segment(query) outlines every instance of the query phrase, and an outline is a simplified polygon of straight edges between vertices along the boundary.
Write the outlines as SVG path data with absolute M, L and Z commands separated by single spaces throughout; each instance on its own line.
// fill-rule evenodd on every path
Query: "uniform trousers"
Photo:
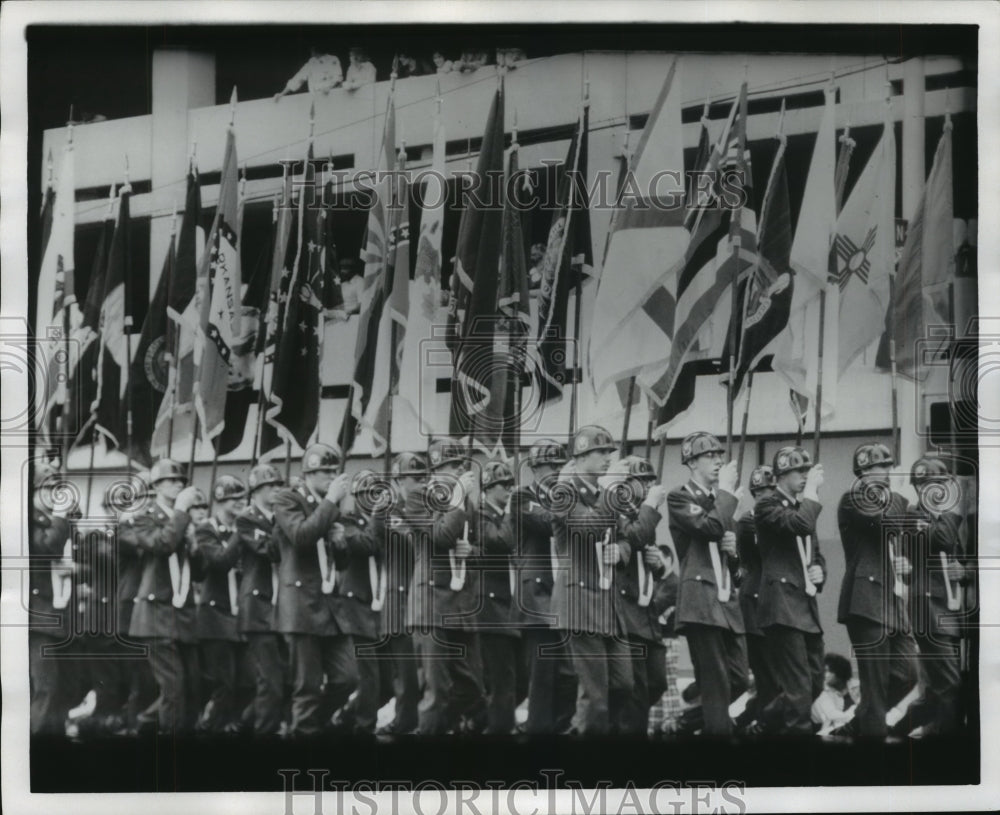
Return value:
M 913 680 L 912 668 L 915 654 L 915 643 L 912 634 L 897 630 L 887 630 L 884 624 L 855 616 L 850 616 L 846 625 L 858 666 L 861 698 L 855 718 L 859 735 L 863 737 L 884 738 L 887 734 L 886 714 L 889 707 L 903 696 Z
M 938 634 L 928 634 L 915 637 L 919 650 L 919 666 L 924 688 L 924 697 L 929 718 L 928 729 L 936 734 L 952 732 L 961 724 L 961 683 L 959 639 L 948 635 Z
M 566 633 L 560 630 L 531 628 L 521 630 L 528 663 L 528 715 L 525 730 L 530 733 L 545 734 L 562 733 L 570 727 L 576 706 L 577 682 L 566 645 Z
M 648 728 L 650 710 L 653 704 L 659 700 L 667 688 L 665 645 L 661 642 L 650 641 L 631 635 L 628 638 L 631 649 L 631 662 L 633 677 L 633 688 L 623 712 L 622 731 L 645 736 Z
M 568 635 L 568 647 L 573 667 L 578 679 L 578 692 L 574 726 L 580 734 L 605 734 L 611 731 L 612 725 L 619 730 L 627 701 L 633 686 L 632 664 L 628 641 L 624 638 L 599 634 L 574 632 Z
M 729 715 L 729 705 L 747 689 L 749 680 L 745 638 L 729 629 L 715 626 L 685 623 L 683 632 L 687 639 L 700 695 L 704 720 L 704 734 L 709 735 L 729 735 L 732 731 L 732 722 Z
M 745 637 L 749 666 L 753 675 L 755 690 L 755 708 L 757 715 L 779 694 L 774 672 L 771 666 L 765 636 L 761 634 L 753 634 L 747 633 Z
M 518 638 L 509 633 L 485 631 L 479 633 L 486 691 L 487 728 L 486 732 L 492 734 L 510 734 L 515 726 L 515 706 Z
M 354 644 L 350 635 L 320 636 L 309 634 L 293 633 L 288 635 L 289 659 L 292 676 L 291 733 L 295 735 L 315 735 L 323 730 L 334 710 L 343 705 L 358 684 L 358 670 L 354 652 Z
M 811 704 L 822 693 L 824 681 L 824 646 L 822 633 L 809 633 L 783 625 L 774 625 L 766 627 L 764 638 L 767 651 L 767 661 L 773 668 L 775 683 L 784 696 L 782 732 L 797 734 L 810 734 L 814 732 L 811 716 Z
M 255 683 L 252 705 L 253 717 L 253 730 L 256 735 L 274 735 L 279 731 L 283 713 L 286 660 L 279 634 L 271 632 L 247 632 L 245 636 L 247 641 L 247 658 Z
M 203 672 L 203 690 L 208 697 L 203 700 L 203 713 L 200 723 L 205 730 L 212 732 L 220 732 L 233 722 L 236 705 L 236 681 L 237 651 L 239 643 L 226 640 L 209 639 L 200 641 L 200 655 Z
M 30 731 L 32 735 L 64 734 L 65 718 L 65 710 L 61 699 L 60 660 L 43 655 L 43 650 L 47 645 L 50 649 L 61 641 L 62 637 L 53 637 L 48 634 L 29 630 L 30 723 Z
M 354 635 L 359 682 L 357 695 L 349 705 L 353 721 L 357 728 L 365 732 L 372 732 L 376 726 L 378 710 L 394 697 L 395 691 L 393 679 L 393 655 L 380 647 L 382 642 L 375 639 Z
M 160 734 L 175 734 L 188 732 L 193 726 L 200 697 L 200 676 L 199 653 L 197 644 L 162 638 L 151 638 L 144 641 L 149 647 L 149 664 L 160 693 L 156 703 Z
M 443 734 L 457 726 L 461 715 L 481 716 L 484 705 L 480 648 L 477 632 L 457 629 L 432 628 L 429 633 L 418 633 L 413 636 L 421 649 L 426 689 L 418 708 L 420 734 L 435 735 Z

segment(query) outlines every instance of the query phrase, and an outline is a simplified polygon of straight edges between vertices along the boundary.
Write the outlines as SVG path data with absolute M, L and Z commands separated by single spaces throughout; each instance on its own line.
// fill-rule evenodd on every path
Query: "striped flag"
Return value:
M 640 372 L 645 366 L 661 363 L 669 356 L 675 308 L 674 279 L 689 243 L 689 233 L 684 227 L 683 143 L 681 131 L 681 92 L 674 59 L 648 119 L 613 217 L 595 303 L 588 352 L 590 379 L 596 395 L 610 384 Z
M 219 200 L 202 263 L 207 269 L 210 295 L 201 302 L 201 322 L 204 334 L 204 345 L 198 364 L 194 395 L 195 408 L 200 422 L 202 439 L 212 441 L 222 432 L 225 420 L 226 396 L 234 346 L 241 334 L 241 273 L 237 246 L 238 200 L 238 173 L 234 130 L 231 125 L 227 133 L 219 195 Z

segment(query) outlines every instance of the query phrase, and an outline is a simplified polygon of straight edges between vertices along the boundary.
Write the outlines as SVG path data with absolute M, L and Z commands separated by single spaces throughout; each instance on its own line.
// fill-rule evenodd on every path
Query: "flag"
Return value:
M 668 332 L 666 323 L 660 323 L 662 342 L 669 349 L 666 365 L 648 365 L 636 379 L 657 405 L 665 404 L 677 383 L 680 373 L 698 347 L 699 336 L 714 316 L 725 335 L 729 334 L 732 311 L 732 287 L 751 265 L 756 252 L 756 222 L 752 206 L 743 206 L 737 195 L 742 193 L 752 199 L 745 142 L 746 86 L 744 81 L 709 167 L 715 182 L 709 206 L 696 216 L 689 244 L 679 273 L 663 280 L 644 303 L 643 310 L 647 316 L 659 315 L 662 322 L 668 305 L 673 307 Z M 727 179 L 728 194 L 722 184 L 723 176 Z
M 439 98 L 435 106 L 431 169 L 423 193 L 423 209 L 418 240 L 414 278 L 410 283 L 410 305 L 407 327 L 408 340 L 404 349 L 399 389 L 400 393 L 412 395 L 410 400 L 400 400 L 414 415 L 410 417 L 428 440 L 434 429 L 431 422 L 435 407 L 434 403 L 438 374 L 446 373 L 436 363 L 446 349 L 435 331 L 435 326 L 443 324 L 441 304 L 441 246 L 444 222 L 444 209 L 447 193 L 445 178 L 446 139 Z M 411 401 L 416 394 L 416 409 Z
M 97 389 L 96 427 L 110 445 L 127 452 L 126 442 L 128 413 L 129 341 L 126 333 L 130 326 L 131 316 L 126 314 L 126 281 L 134 272 L 131 265 L 130 238 L 130 189 L 126 184 L 120 192 L 117 219 L 110 246 L 100 316 L 100 345 L 97 369 L 98 378 Z
M 201 217 L 201 196 L 199 179 L 196 167 L 191 163 L 187 174 L 185 208 L 177 238 L 174 270 L 167 293 L 167 347 L 170 354 L 168 372 L 168 387 L 157 414 L 150 450 L 154 456 L 171 456 L 177 444 L 190 443 L 194 427 L 193 387 L 195 371 L 194 348 L 200 310 L 197 302 L 199 258 L 202 250 L 199 222 Z
M 275 356 L 266 420 L 285 442 L 295 440 L 300 447 L 305 448 L 317 427 L 321 394 L 320 368 L 324 325 L 323 297 L 324 273 L 316 210 L 308 205 L 312 197 L 307 191 L 314 186 L 313 146 L 310 140 L 307 154 L 302 188 L 299 194 L 296 250 L 283 311 Z
M 137 460 L 147 467 L 152 465 L 150 445 L 157 415 L 168 385 L 168 373 L 167 320 L 166 311 L 167 297 L 175 263 L 175 236 L 172 234 L 156 289 L 145 318 L 131 363 L 130 374 L 133 419 L 130 457 Z
M 468 200 L 460 222 L 449 308 L 449 339 L 451 343 L 453 366 L 449 431 L 453 436 L 464 437 L 472 433 L 477 418 L 488 406 L 492 374 L 489 364 L 482 364 L 492 345 L 501 247 L 502 209 L 483 204 L 490 196 L 482 194 L 484 187 L 502 180 L 504 169 L 504 108 L 502 81 L 492 100 L 476 171 L 481 184 L 479 197 Z
M 409 188 L 406 176 L 397 173 L 382 180 L 377 191 L 377 197 L 369 213 L 366 245 L 363 255 L 365 265 L 351 395 L 340 432 L 340 445 L 345 452 L 356 447 L 363 433 L 369 434 L 372 456 L 382 456 L 391 443 L 389 436 L 389 419 L 394 396 L 399 390 L 400 371 L 409 311 Z M 402 171 L 405 157 L 401 150 L 398 159 L 393 156 L 395 133 L 395 103 L 391 93 L 383 138 L 382 169 Z
M 677 265 L 682 263 L 689 236 L 684 228 L 683 143 L 681 131 L 681 89 L 676 74 L 676 59 L 671 65 L 645 127 L 614 212 L 595 303 L 588 353 L 590 377 L 596 395 L 608 385 L 637 373 L 646 365 L 662 362 L 669 354 L 674 314 L 673 279 Z
M 945 348 L 945 343 L 931 342 L 930 328 L 946 326 L 952 322 L 949 300 L 949 287 L 955 275 L 955 262 L 952 157 L 952 128 L 950 117 L 946 117 L 943 133 L 939 140 L 928 179 L 907 233 L 897 272 L 888 322 L 895 345 L 895 358 L 897 373 L 922 382 L 930 371 L 922 364 L 923 353 L 932 354 Z
M 836 310 L 827 309 L 827 318 L 838 322 L 838 341 L 833 359 L 838 378 L 842 377 L 855 358 L 882 334 L 885 315 L 889 302 L 891 276 L 894 270 L 895 166 L 895 143 L 892 121 L 886 121 L 880 141 L 845 203 L 837 221 L 828 288 L 839 294 Z
M 69 388 L 74 395 L 67 420 L 66 433 L 74 439 L 73 445 L 80 443 L 82 434 L 94 418 L 98 394 L 98 376 L 97 371 L 100 347 L 100 315 L 103 302 L 108 249 L 110 245 L 114 229 L 113 211 L 115 198 L 115 190 L 112 184 L 109 200 L 108 215 L 102 224 L 89 278 L 88 288 L 82 311 L 80 325 L 73 334 L 74 342 L 78 355 L 73 366 Z
M 783 134 L 778 137 L 779 143 L 762 205 L 757 258 L 745 283 L 745 290 L 741 296 L 742 308 L 741 335 L 734 387 L 734 396 L 740 393 L 746 374 L 756 369 L 766 347 L 787 325 L 793 285 L 790 263 L 791 233 L 787 175 L 785 160 L 786 138 Z
M 76 304 L 74 273 L 75 178 L 73 145 L 71 139 L 65 146 L 54 199 L 50 188 L 46 195 L 47 209 L 42 212 L 43 252 L 39 276 L 35 335 L 38 339 L 51 341 L 40 347 L 36 362 L 38 373 L 36 380 L 35 397 L 37 423 L 44 445 L 52 444 L 51 434 L 56 431 L 59 417 L 65 414 L 67 395 L 66 385 L 72 369 L 66 341 L 79 324 L 79 310 Z M 45 236 L 47 219 L 51 225 Z
M 218 204 L 201 266 L 207 267 L 210 295 L 201 302 L 201 322 L 204 334 L 204 345 L 197 368 L 194 399 L 203 439 L 211 441 L 222 432 L 225 420 L 226 396 L 235 342 L 240 338 L 241 326 L 240 289 L 241 285 L 239 257 L 237 247 L 238 187 L 237 162 L 234 131 L 231 126 L 227 133 Z
M 535 373 L 538 400 L 543 402 L 561 397 L 568 363 L 573 364 L 567 354 L 569 295 L 580 280 L 585 268 L 593 265 L 588 201 L 586 192 L 589 130 L 589 105 L 584 104 L 565 162 L 557 172 L 557 209 L 552 219 L 545 251 L 541 263 L 541 286 L 540 290 L 537 344 L 538 363 Z M 573 342 L 582 343 L 582 336 L 575 336 Z M 579 325 L 573 328 L 579 334 Z

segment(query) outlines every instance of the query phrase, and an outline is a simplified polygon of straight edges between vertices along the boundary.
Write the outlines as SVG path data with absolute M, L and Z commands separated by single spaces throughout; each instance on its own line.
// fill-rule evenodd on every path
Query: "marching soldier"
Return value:
M 748 671 L 742 614 L 732 585 L 728 559 L 736 557 L 735 534 L 730 529 L 742 490 L 737 488 L 738 477 L 735 461 L 723 465 L 724 451 L 718 439 L 705 431 L 689 434 L 682 442 L 681 459 L 691 472 L 691 480 L 668 494 L 669 527 L 680 563 L 680 580 L 676 616 L 677 629 L 687 638 L 702 703 L 705 735 L 729 735 L 733 729 L 728 706 L 748 687 Z
M 278 631 L 287 635 L 292 681 L 291 735 L 302 736 L 319 734 L 332 712 L 343 704 L 357 685 L 358 677 L 351 638 L 340 632 L 334 617 L 333 592 L 336 576 L 332 539 L 341 501 L 349 488 L 350 477 L 345 474 L 335 475 L 341 463 L 341 451 L 329 445 L 317 443 L 306 449 L 302 461 L 303 484 L 295 489 L 280 489 L 274 498 L 275 533 L 280 549 L 279 583 L 276 619 Z
M 235 525 L 241 572 L 238 594 L 239 611 L 237 621 L 237 629 L 247 642 L 248 663 L 254 675 L 253 729 L 256 736 L 272 736 L 279 732 L 283 711 L 285 666 L 287 661 L 282 641 L 274 629 L 274 616 L 277 599 L 279 550 L 274 531 L 274 498 L 283 481 L 277 469 L 270 464 L 258 464 L 249 473 L 250 506 L 236 518 Z
M 750 508 L 737 522 L 737 550 L 742 576 L 739 595 L 740 605 L 746 631 L 745 637 L 749 663 L 754 679 L 756 694 L 755 708 L 759 719 L 761 711 L 777 696 L 777 687 L 772 669 L 769 663 L 763 632 L 758 623 L 758 608 L 762 566 L 757 534 L 755 528 L 754 508 Z M 772 468 L 766 464 L 755 468 L 751 473 L 748 486 L 752 497 L 756 502 L 775 491 L 776 484 Z
M 615 485 L 610 485 L 613 507 L 618 511 L 618 534 L 631 546 L 632 554 L 629 563 L 617 565 L 618 597 L 626 634 L 631 647 L 633 690 L 622 720 L 622 731 L 641 735 L 646 735 L 651 707 L 666 691 L 666 648 L 663 644 L 659 621 L 652 602 L 657 582 L 666 576 L 666 560 L 656 544 L 656 528 L 661 519 L 659 510 L 666 498 L 666 490 L 656 483 L 656 475 L 650 460 L 631 454 L 610 467 L 607 476 L 622 474 L 623 478 Z
M 424 735 L 443 734 L 459 727 L 463 716 L 468 721 L 481 721 L 484 706 L 478 642 L 475 629 L 475 617 L 480 599 L 479 572 L 467 566 L 480 554 L 477 530 L 479 478 L 466 469 L 465 449 L 452 440 L 436 440 L 430 445 L 429 456 L 434 481 L 425 493 L 415 491 L 408 497 L 407 522 L 411 527 L 414 550 L 414 574 L 408 601 L 407 623 L 413 629 L 422 653 L 426 691 L 419 707 L 419 732 Z M 432 525 L 429 533 L 414 524 L 422 510 L 416 505 L 422 500 L 426 502 Z
M 69 629 L 68 611 L 69 587 L 63 562 L 70 542 L 71 531 L 69 522 L 63 512 L 54 510 L 53 491 L 58 485 L 56 469 L 45 463 L 35 465 L 33 484 L 33 519 L 30 550 L 33 565 L 30 571 L 29 629 L 30 725 L 32 735 L 51 735 L 64 733 L 65 711 L 60 697 L 62 681 L 59 660 L 47 656 L 45 652 L 65 640 Z
M 930 721 L 923 728 L 924 734 L 938 734 L 952 732 L 961 723 L 959 643 L 963 570 L 958 558 L 962 555 L 960 537 L 961 516 L 958 511 L 958 488 L 942 459 L 927 456 L 917 460 L 911 470 L 911 482 L 918 495 L 917 503 L 909 509 L 923 534 L 916 537 L 917 545 L 911 557 L 913 568 L 908 586 L 914 603 L 911 607 L 922 623 L 915 626 L 915 636 L 920 653 L 919 662 Z
M 565 645 L 565 630 L 551 627 L 551 600 L 554 581 L 554 516 L 550 508 L 550 492 L 567 457 L 563 445 L 544 438 L 532 446 L 527 460 L 534 478 L 533 483 L 514 490 L 510 500 L 510 515 L 515 542 L 519 589 L 512 618 L 520 628 L 528 658 L 528 715 L 525 727 L 527 733 L 550 734 L 565 732 L 570 726 L 576 702 L 576 681 Z
M 518 630 L 512 626 L 512 604 L 516 575 L 511 558 L 515 546 L 508 509 L 510 496 L 514 485 L 514 474 L 503 461 L 488 461 L 483 466 L 481 478 L 480 527 L 481 555 L 480 559 L 482 595 L 477 619 L 484 672 L 487 688 L 487 734 L 510 734 L 515 728 L 515 696 Z
M 842 497 L 838 507 L 838 525 L 847 563 L 838 606 L 838 621 L 846 625 L 858 664 L 861 698 L 855 720 L 859 734 L 864 737 L 883 738 L 887 735 L 886 712 L 893 700 L 903 695 L 898 688 L 893 688 L 892 678 L 900 678 L 900 664 L 911 660 L 913 642 L 903 598 L 905 587 L 902 576 L 909 571 L 909 561 L 896 550 L 896 531 L 907 510 L 907 501 L 889 488 L 889 473 L 894 461 L 891 451 L 881 443 L 860 444 L 853 456 L 854 484 Z
M 820 552 L 816 531 L 816 520 L 822 509 L 817 492 L 823 481 L 823 465 L 814 463 L 802 447 L 783 447 L 776 453 L 772 466 L 777 489 L 758 498 L 754 510 L 754 520 L 762 565 L 759 593 L 758 624 L 764 633 L 769 665 L 773 668 L 775 680 L 785 697 L 783 730 L 790 733 L 812 734 L 811 705 L 823 690 L 824 670 L 824 645 L 816 596 L 826 579 L 825 560 Z
M 334 594 L 335 617 L 341 632 L 351 635 L 354 642 L 359 678 L 357 695 L 334 715 L 335 723 L 343 731 L 369 735 L 374 732 L 378 710 L 393 696 L 392 673 L 388 664 L 382 666 L 373 649 L 377 642 L 381 600 L 385 590 L 381 579 L 381 558 L 389 499 L 388 484 L 372 470 L 361 470 L 352 478 L 350 493 L 344 498 L 334 540 L 337 578 Z
M 161 733 L 187 731 L 196 713 L 198 669 L 194 598 L 190 582 L 201 579 L 198 563 L 190 557 L 187 533 L 192 517 L 188 511 L 194 498 L 179 507 L 175 505 L 186 479 L 181 465 L 169 459 L 161 459 L 151 468 L 150 481 L 156 495 L 155 502 L 134 518 L 134 540 L 143 554 L 141 576 L 129 630 L 130 638 L 144 640 L 149 649 L 149 664 L 159 689 L 157 713 Z
M 552 596 L 553 628 L 568 630 L 568 649 L 580 684 L 574 726 L 578 733 L 589 735 L 609 733 L 612 722 L 619 723 L 633 685 L 629 648 L 613 584 L 614 567 L 620 562 L 627 564 L 631 556 L 631 546 L 616 536 L 617 518 L 597 480 L 608 469 L 611 453 L 617 448 L 610 434 L 598 425 L 580 427 L 572 439 L 572 467 L 560 489 L 569 491 L 573 497 L 556 514 L 555 534 L 559 565 Z
M 247 489 L 240 480 L 230 475 L 221 475 L 213 486 L 214 516 L 195 528 L 195 556 L 200 560 L 204 575 L 197 615 L 197 630 L 200 647 L 200 657 L 208 697 L 198 724 L 200 730 L 217 733 L 236 732 L 236 682 L 238 651 L 242 639 L 237 626 L 239 607 L 237 566 L 241 549 L 236 532 L 236 519 L 245 508 Z

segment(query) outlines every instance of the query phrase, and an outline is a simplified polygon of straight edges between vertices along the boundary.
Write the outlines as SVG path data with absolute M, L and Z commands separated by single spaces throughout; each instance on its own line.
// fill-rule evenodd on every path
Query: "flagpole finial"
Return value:
M 237 102 L 237 88 L 234 84 L 231 94 L 230 103 L 230 120 L 229 125 L 231 129 L 234 126 Z

